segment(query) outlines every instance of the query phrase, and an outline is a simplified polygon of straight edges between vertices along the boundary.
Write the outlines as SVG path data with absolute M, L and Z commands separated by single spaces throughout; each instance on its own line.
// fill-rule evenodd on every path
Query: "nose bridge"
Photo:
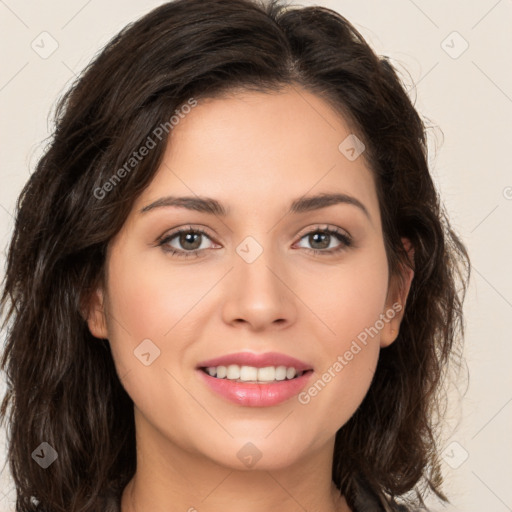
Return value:
M 234 263 L 234 270 L 226 298 L 224 310 L 226 322 L 245 321 L 256 328 L 278 321 L 280 322 L 292 320 L 294 311 L 292 295 L 284 283 L 286 277 L 280 275 L 284 266 L 278 262 L 278 252 L 270 246 L 272 235 L 259 235 L 261 242 L 254 236 L 248 236 L 241 241 L 235 249 L 237 254 Z
M 270 295 L 280 295 L 282 286 L 274 273 L 270 270 L 279 266 L 275 256 L 276 252 L 271 245 L 271 235 L 259 235 L 257 240 L 255 236 L 248 236 L 237 245 L 236 250 L 237 256 L 235 266 L 235 273 L 242 289 L 246 288 L 245 292 L 253 294 L 255 298 L 263 293 L 270 298 Z

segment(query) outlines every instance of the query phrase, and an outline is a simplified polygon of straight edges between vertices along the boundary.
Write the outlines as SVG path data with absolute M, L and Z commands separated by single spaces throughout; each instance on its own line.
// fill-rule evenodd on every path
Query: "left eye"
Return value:
M 351 246 L 352 242 L 350 237 L 340 232 L 336 228 L 335 230 L 329 229 L 315 229 L 317 230 L 311 231 L 302 237 L 301 240 L 307 237 L 310 244 L 318 244 L 321 246 L 312 249 L 306 248 L 307 250 L 312 251 L 316 254 L 322 253 L 325 254 L 331 254 L 342 250 L 347 247 Z M 336 240 L 340 243 L 336 246 L 332 247 L 330 243 Z

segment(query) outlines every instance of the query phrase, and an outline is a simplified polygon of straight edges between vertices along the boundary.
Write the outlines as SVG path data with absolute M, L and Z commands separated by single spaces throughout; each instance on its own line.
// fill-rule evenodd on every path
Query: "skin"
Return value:
M 202 382 L 194 367 L 203 360 L 238 351 L 281 352 L 309 363 L 314 369 L 312 384 L 349 349 L 358 334 L 371 326 L 397 302 L 404 307 L 414 272 L 404 269 L 404 287 L 389 279 L 375 182 L 362 156 L 351 162 L 337 147 L 352 130 L 322 99 L 302 89 L 289 88 L 281 94 L 246 92 L 223 98 L 203 100 L 173 128 L 163 162 L 153 180 L 136 201 L 121 231 L 109 244 L 106 261 L 106 282 L 91 295 L 88 322 L 92 335 L 109 340 L 118 374 L 134 405 L 137 440 L 137 471 L 122 495 L 122 512 L 163 511 L 238 511 L 242 502 L 244 512 L 305 510 L 327 512 L 351 510 L 330 481 L 335 434 L 353 414 L 369 389 L 381 349 L 396 340 L 403 312 L 398 312 L 308 404 L 302 404 L 294 397 L 273 407 L 242 407 L 214 393 Z M 227 217 L 173 207 L 155 208 L 141 215 L 141 208 L 167 195 L 213 197 L 231 210 Z M 323 192 L 350 194 L 368 209 L 369 217 L 351 204 L 336 204 L 311 212 L 285 214 L 294 199 Z M 200 257 L 181 258 L 167 253 L 157 244 L 161 236 L 190 226 L 208 231 L 195 246 L 177 236 L 166 244 L 184 252 L 200 245 Z M 305 235 L 327 228 L 336 227 L 353 238 L 353 245 L 333 254 L 313 254 L 308 249 L 326 250 L 344 245 L 333 234 L 324 245 Z M 249 235 L 264 249 L 261 255 L 250 264 L 240 257 L 235 248 Z M 151 339 L 161 354 L 147 367 L 133 353 L 143 339 Z M 251 469 L 243 464 L 236 453 L 249 442 L 256 446 L 262 457 Z

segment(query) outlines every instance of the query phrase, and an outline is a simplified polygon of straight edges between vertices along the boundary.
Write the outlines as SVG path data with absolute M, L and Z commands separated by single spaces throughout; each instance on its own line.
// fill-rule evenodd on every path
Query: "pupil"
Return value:
M 197 233 L 185 233 L 187 234 L 182 234 L 180 238 L 180 242 L 184 248 L 192 249 L 197 249 L 200 245 L 200 243 L 197 243 L 200 238 L 201 234 Z M 194 246 L 194 241 L 193 241 L 189 239 L 191 237 L 196 237 L 195 244 Z M 185 245 L 192 242 L 193 246 L 192 247 Z
M 309 236 L 313 238 L 313 239 L 317 237 L 324 237 L 323 243 L 321 243 L 321 247 L 318 248 L 326 248 L 330 245 L 329 244 L 327 240 L 330 235 L 329 235 L 325 233 L 316 233 Z M 309 240 L 312 244 L 312 245 L 317 242 L 313 241 Z

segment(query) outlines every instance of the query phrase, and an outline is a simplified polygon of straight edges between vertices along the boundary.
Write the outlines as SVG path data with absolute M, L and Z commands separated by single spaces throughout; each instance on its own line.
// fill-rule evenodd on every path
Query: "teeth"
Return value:
M 277 367 L 271 366 L 259 368 L 248 366 L 241 366 L 233 364 L 226 366 L 210 367 L 206 368 L 206 372 L 212 377 L 221 378 L 242 382 L 264 382 L 281 381 L 287 379 L 289 380 L 301 376 L 304 372 L 298 372 L 294 367 L 278 366 Z
M 240 367 L 237 365 L 230 365 L 227 367 L 227 371 L 226 378 L 230 380 L 235 380 L 240 378 Z
M 205 369 L 210 376 L 214 377 L 216 376 L 218 369 L 219 368 L 213 367 L 209 367 Z M 224 369 L 226 368 L 224 367 L 223 367 Z

